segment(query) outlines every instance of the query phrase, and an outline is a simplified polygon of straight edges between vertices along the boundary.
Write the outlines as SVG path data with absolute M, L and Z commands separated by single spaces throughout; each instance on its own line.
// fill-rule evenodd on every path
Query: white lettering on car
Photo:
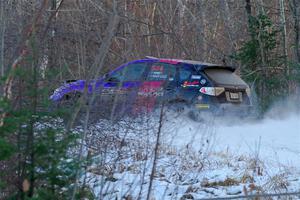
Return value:
M 192 74 L 191 79 L 195 79 L 200 80 L 201 79 L 201 75 L 193 75 Z

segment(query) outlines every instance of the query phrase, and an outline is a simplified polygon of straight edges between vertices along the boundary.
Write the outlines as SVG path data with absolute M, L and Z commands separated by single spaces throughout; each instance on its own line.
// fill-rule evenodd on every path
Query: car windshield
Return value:
M 142 77 L 143 74 L 146 68 L 146 63 L 133 63 L 135 64 L 130 64 L 123 68 L 112 72 L 109 78 L 111 81 L 112 82 L 117 82 L 136 81 L 141 81 Z
M 205 69 L 204 71 L 207 75 L 213 81 L 218 85 L 241 85 L 246 86 L 247 84 L 237 75 L 231 71 L 226 69 L 221 69 L 213 68 L 211 69 Z

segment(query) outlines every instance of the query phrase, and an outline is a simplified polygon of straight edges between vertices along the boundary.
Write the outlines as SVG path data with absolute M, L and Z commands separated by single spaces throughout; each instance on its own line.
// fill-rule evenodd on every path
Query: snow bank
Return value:
M 216 119 L 207 123 L 196 122 L 184 117 L 165 122 L 165 142 L 172 144 L 179 148 L 181 148 L 187 145 L 192 146 L 196 150 L 202 150 L 204 149 L 213 151 L 234 152 L 235 154 L 255 156 L 263 160 L 274 161 L 285 165 L 294 166 L 300 166 L 300 114 L 292 113 L 294 114 L 285 114 L 283 118 L 278 115 L 269 116 L 259 121 L 242 121 L 235 119 L 228 118 L 222 119 Z
M 295 112 L 281 112 L 277 107 L 268 113 L 264 119 L 248 121 L 230 118 L 219 118 L 204 122 L 196 122 L 190 119 L 187 115 L 169 112 L 163 118 L 162 134 L 151 196 L 156 199 L 183 199 L 196 198 L 223 197 L 260 193 L 290 192 L 299 191 L 300 185 L 300 171 L 298 167 L 300 163 L 300 115 Z M 94 164 L 89 167 L 85 179 L 97 198 L 106 199 L 139 198 L 144 199 L 147 195 L 153 158 L 153 152 L 158 126 L 158 116 L 115 123 L 104 120 L 89 128 L 87 145 L 93 147 Z

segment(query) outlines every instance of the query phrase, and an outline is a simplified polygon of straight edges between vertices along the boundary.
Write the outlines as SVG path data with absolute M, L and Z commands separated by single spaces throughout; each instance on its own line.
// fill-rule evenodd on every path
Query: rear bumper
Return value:
M 221 112 L 221 114 L 233 114 L 241 116 L 249 116 L 253 109 L 253 106 L 251 105 L 241 104 L 243 105 L 237 104 L 220 104 L 218 108 L 219 112 Z

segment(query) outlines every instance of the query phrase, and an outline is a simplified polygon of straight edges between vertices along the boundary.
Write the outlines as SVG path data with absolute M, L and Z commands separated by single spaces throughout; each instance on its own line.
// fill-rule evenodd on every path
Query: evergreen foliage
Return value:
M 1 97 L 0 102 L 1 113 L 7 113 L 3 126 L 0 126 L 0 189 L 7 190 L 10 196 L 6 198 L 15 199 L 69 199 L 72 195 L 74 179 L 77 177 L 75 173 L 82 166 L 74 158 L 78 137 L 78 133 L 66 130 L 61 120 L 62 112 L 58 113 L 52 112 L 52 106 L 49 100 L 49 84 L 51 72 L 48 70 L 43 78 L 39 65 L 41 65 L 39 58 L 38 46 L 33 35 L 31 39 L 30 52 L 25 58 L 14 75 L 15 82 L 14 87 L 14 98 L 11 100 Z M 80 197 L 84 196 L 78 193 Z
M 235 57 L 238 60 L 242 62 L 241 74 L 244 79 L 253 85 L 258 97 L 260 109 L 261 113 L 265 112 L 273 102 L 288 95 L 288 84 L 289 76 L 288 78 L 284 66 L 284 57 L 276 53 L 276 48 L 279 48 L 279 42 L 276 40 L 280 31 L 276 29 L 270 18 L 264 14 L 260 14 L 257 16 L 249 16 L 249 29 L 250 39 L 246 42 L 244 44 Z

